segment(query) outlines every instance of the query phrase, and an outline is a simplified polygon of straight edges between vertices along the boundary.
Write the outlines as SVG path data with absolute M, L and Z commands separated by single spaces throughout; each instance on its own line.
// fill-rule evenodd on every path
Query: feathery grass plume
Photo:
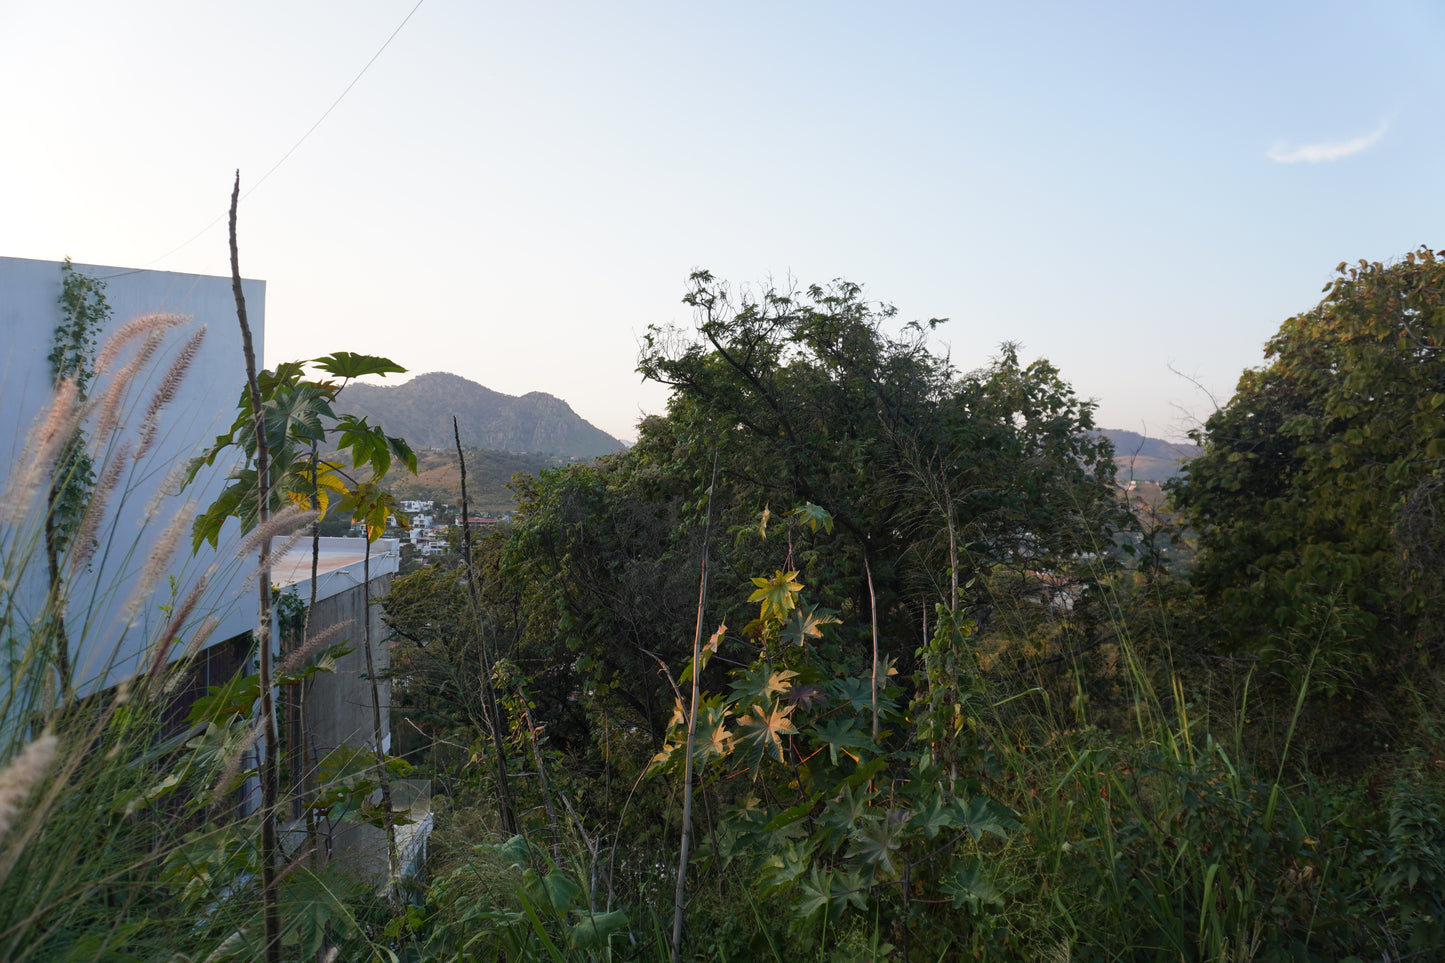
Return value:
M 157 323 L 147 335 L 145 340 L 134 356 L 113 378 L 100 403 L 95 429 L 96 437 L 102 439 L 120 427 L 122 405 L 130 386 L 158 351 L 165 338 L 165 326 Z M 150 316 L 157 319 L 165 318 L 170 316 Z
M 263 732 L 263 725 L 259 722 L 249 728 L 246 735 L 234 749 L 213 788 L 209 797 L 209 805 L 219 806 L 224 795 L 229 792 L 241 773 L 242 765 L 246 755 L 258 742 Z
M 220 624 L 220 619 L 213 615 L 208 615 L 203 619 L 186 644 L 178 661 L 184 662 L 189 660 L 204 647 L 206 641 Z M 161 697 L 169 697 L 186 679 L 186 673 L 173 673 L 160 691 Z
M 241 558 L 246 558 L 272 539 L 284 535 L 292 535 L 311 522 L 316 517 L 316 513 L 309 510 L 303 510 L 294 505 L 288 504 L 269 518 L 264 524 L 259 525 L 246 535 L 236 550 L 236 555 Z
M 189 500 L 182 507 L 163 532 L 150 555 L 139 580 L 127 603 L 124 613 L 125 620 L 128 625 L 132 624 L 141 606 L 148 600 L 155 585 L 168 566 L 184 533 L 188 529 L 196 507 L 194 500 Z
M 220 619 L 214 615 L 208 615 L 201 622 L 194 632 L 184 651 L 184 655 L 188 658 L 203 648 L 206 641 L 220 624 Z
M 4 840 L 10 829 L 21 805 L 48 770 L 55 754 L 57 739 L 53 733 L 46 732 L 33 741 L 0 770 L 0 841 Z
M 188 463 L 184 459 L 176 463 L 166 475 L 148 503 L 138 520 L 139 527 L 145 528 L 160 511 L 167 501 L 181 492 L 182 484 L 188 473 Z
M 197 605 L 207 584 L 207 579 L 204 574 L 195 583 L 183 598 L 174 608 L 157 641 L 153 658 L 147 677 L 153 679 L 166 663 L 166 658 L 180 629 L 190 617 Z
M 277 676 L 284 676 L 292 674 L 299 670 L 311 656 L 346 630 L 350 629 L 355 625 L 352 619 L 332 625 L 311 637 L 300 647 L 288 654 L 275 670 Z
M 151 314 L 135 318 L 121 326 L 107 340 L 96 360 L 95 369 L 97 375 L 102 374 L 109 368 L 126 344 L 143 334 L 148 334 L 159 327 L 168 328 L 185 323 L 188 319 L 183 316 L 168 314 Z
M 310 526 L 319 516 L 318 512 L 308 509 L 302 511 L 296 516 L 295 529 L 287 534 L 286 538 L 278 545 L 273 545 L 271 552 L 273 557 L 284 556 L 300 542 L 311 537 Z
M 78 387 L 74 379 L 63 379 L 57 383 L 50 407 L 37 421 L 27 444 L 24 469 L 12 475 L 0 499 L 0 524 L 17 525 L 31 515 L 29 508 L 58 454 L 73 434 L 81 414 Z
M 272 544 L 269 554 L 272 560 L 285 555 L 302 540 L 310 536 L 309 526 L 319 513 L 309 510 L 301 510 L 293 506 L 288 506 L 269 520 L 266 525 L 259 527 L 247 536 L 237 554 L 244 557 L 257 550 L 265 542 L 257 535 L 264 534 L 267 540 L 284 535 L 285 539 L 278 544 Z M 241 591 L 245 592 L 254 586 L 262 574 L 262 567 L 256 566 L 242 583 Z
M 171 403 L 197 353 L 206 335 L 206 328 L 202 326 L 194 332 L 176 355 L 149 403 L 142 421 L 137 457 L 141 457 L 148 453 L 154 444 L 157 436 L 160 412 Z
M 119 485 L 121 476 L 130 458 L 131 442 L 126 440 L 108 461 L 92 493 L 73 543 L 75 547 L 71 563 L 71 573 L 79 573 L 89 564 L 97 544 L 95 537 L 105 513 L 109 499 Z

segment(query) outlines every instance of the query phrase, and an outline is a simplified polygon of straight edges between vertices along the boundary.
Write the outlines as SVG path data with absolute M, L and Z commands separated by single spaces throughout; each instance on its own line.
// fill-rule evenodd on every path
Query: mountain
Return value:
M 520 397 L 505 395 L 456 375 L 438 372 L 419 375 L 401 385 L 348 384 L 338 399 L 338 411 L 365 417 L 391 434 L 403 437 L 415 448 L 454 448 L 452 417 L 456 416 L 463 446 L 514 452 L 543 452 L 566 457 L 589 458 L 623 449 L 624 444 L 582 419 L 564 401 L 544 392 L 532 392 Z
M 1163 481 L 1177 476 L 1185 462 L 1199 454 L 1201 449 L 1195 445 L 1169 442 L 1144 436 L 1132 431 L 1117 429 L 1101 429 L 1100 433 L 1114 443 L 1115 459 L 1120 479 Z

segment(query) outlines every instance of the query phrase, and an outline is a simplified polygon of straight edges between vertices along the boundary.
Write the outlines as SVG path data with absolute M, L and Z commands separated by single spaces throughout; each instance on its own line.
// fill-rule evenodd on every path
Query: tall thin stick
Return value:
M 681 844 L 676 886 L 671 952 L 672 963 L 680 963 L 682 932 L 685 910 L 685 888 L 691 836 L 690 829 L 692 804 L 693 764 L 693 746 L 697 717 L 696 713 L 699 697 L 699 666 L 704 625 L 704 614 L 707 595 L 708 573 L 707 561 L 712 524 L 714 492 L 718 473 L 718 456 L 715 451 L 708 501 L 701 556 L 699 597 L 692 660 L 691 687 L 684 761 L 685 768 Z
M 469 516 L 469 505 L 466 486 L 466 469 L 457 420 L 454 415 L 453 420 L 455 442 L 459 460 L 461 481 L 463 548 L 466 581 L 477 624 L 479 647 L 483 674 L 482 685 L 483 707 L 493 739 L 495 751 L 494 765 L 498 787 L 499 813 L 504 831 L 515 836 L 518 830 L 511 797 L 502 733 L 502 723 L 493 684 L 491 661 L 487 646 L 482 605 L 474 571 Z
M 516 690 L 524 722 L 527 727 L 535 762 L 537 766 L 539 783 L 552 839 L 554 861 L 560 864 L 562 858 L 560 833 L 550 787 L 537 735 L 537 728 L 532 718 L 526 694 L 520 685 Z
M 279 849 L 276 826 L 279 737 L 276 723 L 271 652 L 271 565 L 269 539 L 262 539 L 258 549 L 258 617 L 257 640 L 260 661 L 259 678 L 264 750 L 260 762 L 262 790 L 262 889 L 265 951 L 267 963 L 281 963 L 279 894 L 275 883 Z M 269 457 L 261 396 L 258 384 L 255 352 L 248 320 L 240 273 L 237 234 L 237 212 L 239 200 L 239 173 L 237 169 L 230 206 L 229 235 L 233 293 L 241 330 L 256 443 L 257 494 L 258 526 L 264 527 L 269 518 Z
M 878 621 L 876 597 L 869 559 L 869 553 L 865 544 L 863 555 L 867 585 L 869 591 L 872 645 L 871 703 L 872 715 L 872 738 L 876 744 L 879 732 L 879 714 L 878 703 L 879 681 L 878 676 L 879 666 Z
M 301 771 L 300 777 L 295 782 L 298 804 L 304 814 L 308 849 L 314 868 L 320 865 L 321 857 L 318 827 L 315 810 L 309 805 L 312 799 L 317 760 L 312 750 L 310 735 L 311 721 L 307 703 L 312 684 L 312 679 L 306 679 L 299 684 L 296 702 L 297 721 L 296 734 Z M 305 615 L 300 643 L 304 646 L 311 636 L 311 620 L 317 604 L 319 569 L 319 548 L 321 508 L 319 499 L 318 444 L 313 438 L 310 449 L 311 494 L 309 498 L 311 510 L 316 514 L 311 526 L 312 546 L 308 604 Z

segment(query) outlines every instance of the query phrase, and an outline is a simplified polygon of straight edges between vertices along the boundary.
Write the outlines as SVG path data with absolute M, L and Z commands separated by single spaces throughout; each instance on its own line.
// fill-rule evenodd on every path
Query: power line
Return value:
M 418 0 L 415 5 L 403 20 L 351 82 L 321 116 L 283 156 L 248 190 L 242 195 L 242 199 L 246 198 L 271 176 L 325 120 L 340 103 L 401 31 L 425 0 Z
M 241 200 L 245 200 L 253 193 L 279 168 L 287 161 L 338 106 L 403 29 L 425 0 L 418 0 L 391 34 L 329 107 L 311 126 L 260 179 L 241 195 Z M 229 216 L 228 211 L 218 216 L 190 238 L 136 270 L 147 268 L 167 258 L 188 246 Z M 109 277 L 122 276 L 118 274 Z M 130 271 L 121 273 L 135 273 Z

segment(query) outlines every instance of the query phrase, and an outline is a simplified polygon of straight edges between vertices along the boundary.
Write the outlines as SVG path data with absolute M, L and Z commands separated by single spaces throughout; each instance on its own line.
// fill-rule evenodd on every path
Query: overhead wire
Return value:
M 295 153 L 301 146 L 320 126 L 350 92 L 398 35 L 426 0 L 418 0 L 408 13 L 373 55 L 325 111 L 277 161 L 252 185 L 239 197 L 242 202 L 253 193 Z M 106 276 L 101 279 L 118 277 L 138 272 L 162 261 L 193 243 L 230 215 L 228 211 L 222 213 L 185 241 L 168 251 L 138 268 Z

